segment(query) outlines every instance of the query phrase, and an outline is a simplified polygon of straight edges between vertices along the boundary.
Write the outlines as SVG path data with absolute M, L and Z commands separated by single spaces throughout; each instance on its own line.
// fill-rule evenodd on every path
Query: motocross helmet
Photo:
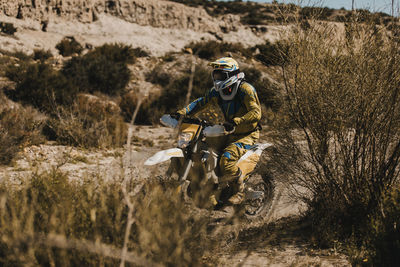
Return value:
M 224 57 L 208 64 L 213 67 L 212 77 L 216 91 L 218 92 L 223 100 L 232 100 L 235 96 L 238 90 L 239 85 L 244 78 L 244 73 L 240 72 L 238 63 L 233 58 L 229 57 Z

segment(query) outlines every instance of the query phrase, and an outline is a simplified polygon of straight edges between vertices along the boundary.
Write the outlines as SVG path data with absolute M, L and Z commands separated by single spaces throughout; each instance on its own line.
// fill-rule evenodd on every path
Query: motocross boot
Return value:
M 233 205 L 238 205 L 242 203 L 244 199 L 244 188 L 245 188 L 244 184 L 244 180 L 242 176 L 242 172 L 239 168 L 237 175 L 235 175 L 235 179 L 233 183 L 234 184 L 231 184 L 233 191 L 236 192 L 235 194 L 231 196 L 228 200 L 229 203 Z

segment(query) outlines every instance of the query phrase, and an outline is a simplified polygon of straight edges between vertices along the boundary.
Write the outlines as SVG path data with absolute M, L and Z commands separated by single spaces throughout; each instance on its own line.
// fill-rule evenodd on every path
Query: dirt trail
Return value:
M 240 231 L 236 240 L 229 252 L 221 253 L 220 258 L 223 266 L 320 266 L 351 266 L 344 255 L 340 254 L 334 249 L 325 249 L 325 250 L 313 248 L 310 242 L 310 228 L 296 216 L 289 216 L 266 224 L 262 223 L 254 226 L 246 227 Z
M 217 254 L 211 257 L 217 257 L 223 266 L 350 266 L 345 256 L 332 249 L 323 250 L 313 248 L 311 240 L 309 227 L 299 220 L 299 213 L 305 210 L 304 204 L 293 200 L 290 196 L 288 189 L 282 184 L 277 184 L 277 192 L 273 207 L 269 217 L 257 222 L 242 221 L 236 224 L 218 225 L 226 237 Z M 23 152 L 12 166 L 0 166 L 0 181 L 9 177 L 16 182 L 29 176 L 32 171 L 43 171 L 50 168 L 57 167 L 68 173 L 71 179 L 81 179 L 85 177 L 95 177 L 100 173 L 111 179 L 116 179 L 116 174 L 121 173 L 121 164 L 128 166 L 127 170 L 135 170 L 144 180 L 165 173 L 168 163 L 162 164 L 156 167 L 150 168 L 143 166 L 145 159 L 159 150 L 174 147 L 174 131 L 163 127 L 141 127 L 135 128 L 134 134 L 137 138 L 132 147 L 132 153 L 126 153 L 126 149 L 102 150 L 85 150 L 52 144 L 30 147 Z M 222 213 L 215 213 L 212 217 L 217 218 Z

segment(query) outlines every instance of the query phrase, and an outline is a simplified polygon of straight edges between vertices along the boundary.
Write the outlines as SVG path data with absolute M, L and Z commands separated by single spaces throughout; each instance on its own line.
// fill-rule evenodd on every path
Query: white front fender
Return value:
M 184 157 L 184 155 L 182 149 L 178 148 L 174 148 L 170 149 L 164 150 L 158 152 L 151 157 L 146 160 L 144 164 L 148 166 L 158 164 L 166 161 L 173 157 Z

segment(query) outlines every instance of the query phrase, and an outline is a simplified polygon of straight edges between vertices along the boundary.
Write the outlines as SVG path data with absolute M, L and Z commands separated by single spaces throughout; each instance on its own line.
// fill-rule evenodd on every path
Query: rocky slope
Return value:
M 99 14 L 109 14 L 117 17 L 129 22 L 141 25 L 147 25 L 155 27 L 189 29 L 197 31 L 219 31 L 218 27 L 223 27 L 229 31 L 235 28 L 235 23 L 238 22 L 238 18 L 232 15 L 226 17 L 221 21 L 214 19 L 207 14 L 204 9 L 193 8 L 177 3 L 167 1 L 153 0 L 108 0 L 104 1 L 94 0 L 69 0 L 65 1 L 57 0 L 22 0 L 14 1 L 2 0 L 0 3 L 0 11 L 8 16 L 20 18 L 28 18 L 45 21 L 53 19 L 57 17 L 69 20 L 77 20 L 81 22 L 93 22 L 97 20 Z
M 35 49 L 43 49 L 50 50 L 56 55 L 55 45 L 65 36 L 73 36 L 84 45 L 88 44 L 96 46 L 106 43 L 122 42 L 137 47 L 142 47 L 152 54 L 158 56 L 171 51 L 179 51 L 187 44 L 193 41 L 208 40 L 222 40 L 228 42 L 239 42 L 246 46 L 251 46 L 262 43 L 267 39 L 274 40 L 279 36 L 279 26 L 269 26 L 262 32 L 255 31 L 249 27 L 240 24 L 240 18 L 234 14 L 218 18 L 210 17 L 203 8 L 193 8 L 175 2 L 155 0 L 110 0 L 106 1 L 92 0 L 20 0 L 14 1 L 0 0 L 0 22 L 12 23 L 18 30 L 14 35 L 0 34 L 0 48 L 7 50 L 22 50 L 26 52 L 31 52 Z

